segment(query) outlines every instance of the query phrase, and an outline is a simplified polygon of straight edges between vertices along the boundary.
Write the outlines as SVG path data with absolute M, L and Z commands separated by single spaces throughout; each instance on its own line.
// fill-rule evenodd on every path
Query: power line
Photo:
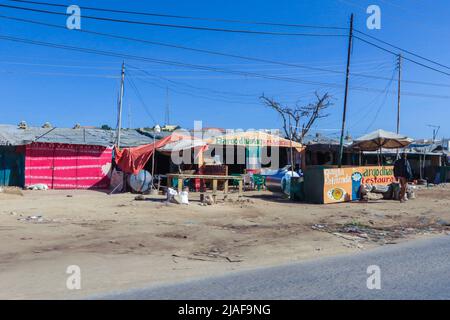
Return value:
M 149 12 L 140 12 L 134 11 L 113 9 L 96 7 L 80 6 L 81 9 L 94 11 L 116 13 L 120 13 L 144 16 L 159 17 L 180 19 L 197 20 L 201 21 L 218 22 L 245 24 L 288 27 L 301 28 L 331 29 L 340 30 L 345 30 L 348 29 L 344 27 L 330 26 L 309 25 L 301 24 L 291 24 L 275 22 L 268 22 L 254 21 L 231 19 L 215 18 L 197 17 L 181 15 L 177 15 L 161 13 Z M 56 7 L 62 7 L 67 8 L 69 5 L 44 2 L 33 1 L 19 0 L 10 0 L 8 1 L 32 4 L 51 6 Z
M 0 70 L 0 73 L 11 74 L 25 74 L 47 76 L 52 76 L 73 77 L 85 77 L 94 78 L 113 79 L 117 79 L 121 77 L 116 75 L 94 74 L 86 74 L 74 73 L 52 72 L 28 72 L 30 71 L 24 72 L 20 72 L 5 70 Z
M 171 88 L 171 91 L 175 93 L 192 97 L 197 98 L 213 101 L 220 102 L 235 104 L 244 105 L 256 105 L 260 106 L 260 104 L 259 103 L 245 102 L 241 100 L 238 101 L 234 100 L 219 98 L 198 94 L 191 91 L 187 91 L 180 89 Z M 160 84 L 155 81 L 152 81 L 148 79 L 143 79 L 135 77 L 135 79 L 138 79 L 144 82 L 148 83 L 165 91 L 167 88 L 167 86 Z M 132 75 L 135 72 L 133 71 Z
M 157 59 L 120 53 L 109 51 L 85 48 L 65 45 L 20 38 L 7 36 L 0 36 L 0 39 L 16 42 L 61 49 L 80 52 L 121 58 L 153 63 L 190 68 L 214 72 L 234 74 L 247 77 L 251 77 L 272 80 L 282 81 L 294 83 L 300 83 L 312 85 L 341 88 L 342 85 L 331 83 L 326 83 L 315 81 L 308 81 L 294 78 L 274 76 L 275 75 L 266 75 L 257 73 L 211 67 L 168 60 Z M 404 92 L 403 95 L 407 95 L 421 97 L 425 97 L 443 99 L 450 99 L 450 96 L 438 95 L 431 95 L 411 92 L 411 93 Z M 368 92 L 380 92 L 380 90 L 378 89 L 362 87 L 351 87 L 350 89 Z
M 229 33 L 252 34 L 260 35 L 281 36 L 301 36 L 324 37 L 340 37 L 344 35 L 339 34 L 330 34 L 308 33 L 291 33 L 279 32 L 261 31 L 238 29 L 211 28 L 209 27 L 201 27 L 189 25 L 182 25 L 159 23 L 142 21 L 121 19 L 83 15 L 83 19 L 89 19 L 93 20 L 119 23 L 128 24 L 141 25 L 172 28 L 181 29 L 186 29 L 204 31 L 222 32 Z M 64 16 L 68 15 L 65 13 L 39 9 L 14 6 L 0 4 L 0 7 L 41 13 L 57 15 Z
M 153 74 L 145 70 L 138 67 L 134 66 L 128 64 L 128 66 L 141 72 L 151 77 L 156 77 L 171 83 L 179 85 L 183 85 L 193 89 L 210 91 L 211 92 L 215 94 L 224 95 L 233 95 L 243 97 L 255 97 L 255 95 L 232 92 L 226 91 L 221 91 L 207 88 L 203 88 L 195 86 L 194 85 L 181 82 L 172 80 L 162 76 L 155 74 Z
M 384 99 L 383 99 L 381 104 L 379 105 L 377 110 L 375 116 L 367 127 L 366 130 L 366 132 L 371 128 L 376 121 L 382 108 L 383 108 L 386 102 L 388 94 L 388 88 L 391 86 L 394 79 L 395 73 L 395 69 L 392 74 L 392 76 L 386 87 L 386 91 L 384 95 Z
M 337 73 L 342 73 L 341 71 L 325 69 L 317 67 L 313 67 L 290 63 L 276 61 L 267 59 L 257 58 L 233 54 L 230 54 L 211 50 L 201 49 L 166 43 L 154 41 L 131 37 L 124 36 L 108 33 L 94 31 L 83 28 L 84 29 L 74 29 L 75 31 L 85 33 L 108 37 L 131 41 L 154 45 L 162 46 L 167 47 L 185 50 L 202 53 L 227 57 L 252 61 L 272 64 L 285 66 L 308 69 L 318 71 L 330 72 Z M 35 24 L 41 25 L 49 27 L 67 30 L 67 28 L 63 26 L 52 24 L 34 20 L 13 17 L 2 15 L 0 15 L 0 18 Z
M 94 31 L 83 28 L 84 29 L 73 29 L 79 32 L 101 36 L 119 39 L 153 45 L 161 46 L 184 50 L 213 55 L 223 56 L 233 58 L 250 61 L 260 62 L 290 67 L 325 72 L 338 74 L 342 74 L 346 72 L 319 67 L 315 67 L 303 65 L 260 58 L 231 54 L 215 51 L 195 48 L 172 44 L 153 41 L 137 38 L 124 36 L 113 34 Z M 22 22 L 46 26 L 49 27 L 67 30 L 66 27 L 61 26 L 38 21 L 1 15 L 0 16 L 1 19 L 5 19 Z M 442 87 L 450 87 L 450 85 L 410 80 L 402 80 L 406 83 Z M 381 80 L 388 80 L 390 78 L 360 73 L 351 73 L 352 76 Z
M 167 60 L 157 59 L 114 52 L 101 50 L 78 47 L 33 40 L 7 36 L 0 36 L 0 39 L 16 42 L 61 49 L 86 53 L 96 54 L 115 57 L 124 58 L 141 61 L 174 66 L 179 66 L 189 68 L 222 73 L 228 73 L 243 76 L 247 76 L 271 80 L 276 80 L 297 83 L 301 83 L 315 85 L 340 86 L 336 84 L 302 80 L 294 78 L 282 77 L 271 75 L 267 75 L 251 72 L 232 70 L 222 68 L 210 67 Z
M 450 76 L 450 73 L 440 70 L 430 66 L 424 64 L 415 60 L 402 56 L 403 59 L 411 62 L 418 65 L 431 70 Z M 398 53 L 396 53 L 388 49 L 382 47 L 369 41 L 368 41 L 357 36 L 355 36 L 353 37 L 365 43 L 375 47 L 379 49 L 392 54 L 396 56 L 398 56 Z
M 450 67 L 443 64 L 430 59 L 420 55 L 416 54 L 415 53 L 397 46 L 385 41 L 370 35 L 361 31 L 357 30 L 354 30 L 357 32 L 367 37 L 380 42 L 386 45 L 388 45 L 396 49 L 414 56 L 424 60 L 432 63 L 450 70 Z
M 133 80 L 129 77 L 126 78 L 134 91 L 146 113 L 148 114 L 154 123 L 155 124 L 157 123 L 155 119 L 149 110 L 149 109 L 146 104 Z

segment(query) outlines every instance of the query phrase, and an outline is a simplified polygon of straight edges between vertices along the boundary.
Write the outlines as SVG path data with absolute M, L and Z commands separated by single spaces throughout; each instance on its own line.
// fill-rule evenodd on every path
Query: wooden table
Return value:
M 183 174 L 167 174 L 167 185 L 170 187 L 172 184 L 172 179 L 177 177 L 178 181 L 178 192 L 181 192 L 183 187 L 183 179 L 195 179 L 208 180 L 212 181 L 213 193 L 213 198 L 216 202 L 217 192 L 218 180 L 224 181 L 224 198 L 227 199 L 228 192 L 229 180 L 238 180 L 239 184 L 239 190 L 238 195 L 239 199 L 242 195 L 243 189 L 243 176 L 232 176 L 210 175 Z M 205 190 L 201 189 L 201 194 L 203 194 Z

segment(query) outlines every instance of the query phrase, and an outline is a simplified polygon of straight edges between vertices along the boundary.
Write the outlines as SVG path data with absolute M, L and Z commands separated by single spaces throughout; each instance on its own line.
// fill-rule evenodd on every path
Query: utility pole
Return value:
M 347 66 L 346 69 L 346 77 L 345 92 L 344 103 L 343 114 L 342 125 L 340 141 L 339 158 L 338 164 L 339 168 L 342 166 L 342 162 L 344 145 L 344 138 L 345 126 L 347 106 L 348 94 L 348 90 L 350 71 L 351 53 L 352 49 L 353 35 L 353 26 L 354 16 L 352 12 L 350 19 L 349 39 L 348 44 Z
M 398 78 L 398 92 L 397 111 L 397 124 L 396 131 L 398 135 L 400 132 L 400 116 L 401 88 L 401 84 L 402 64 L 402 56 L 400 53 L 397 58 Z M 397 154 L 396 158 L 399 159 L 400 157 L 399 153 L 400 151 L 401 150 L 397 149 Z
M 121 129 L 122 119 L 122 111 L 123 101 L 124 89 L 125 69 L 125 65 L 123 61 L 122 65 L 121 78 L 121 84 L 119 97 L 118 110 L 117 132 L 117 147 L 120 148 Z
M 398 56 L 397 68 L 398 66 L 398 95 L 397 114 L 397 134 L 399 134 L 400 130 L 400 112 L 401 92 L 401 85 L 402 65 L 402 56 L 400 53 Z
M 291 175 L 292 173 L 291 180 L 294 175 L 294 160 L 293 151 L 293 147 L 292 143 L 293 135 L 292 129 L 293 129 L 291 125 L 291 117 L 289 116 L 289 131 L 290 149 L 290 153 L 291 171 Z
M 166 125 L 169 125 L 170 123 L 170 112 L 169 105 L 170 107 L 169 98 L 169 89 L 170 88 L 166 87 L 166 120 L 165 118 L 166 122 Z

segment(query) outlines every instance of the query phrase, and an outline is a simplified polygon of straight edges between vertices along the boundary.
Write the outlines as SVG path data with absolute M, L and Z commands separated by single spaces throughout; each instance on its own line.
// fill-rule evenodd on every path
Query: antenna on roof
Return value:
M 432 125 L 430 124 L 427 126 L 433 128 L 433 143 L 435 143 L 437 135 L 440 129 L 440 126 L 436 125 Z

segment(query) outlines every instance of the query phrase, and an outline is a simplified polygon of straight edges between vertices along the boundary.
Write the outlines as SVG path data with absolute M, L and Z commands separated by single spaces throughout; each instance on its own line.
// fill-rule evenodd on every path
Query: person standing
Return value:
M 395 161 L 394 166 L 394 174 L 395 178 L 399 181 L 400 185 L 400 201 L 401 203 L 405 202 L 405 198 L 408 180 L 411 180 L 413 177 L 411 166 L 407 158 L 407 154 L 408 153 L 404 152 L 402 157 Z

